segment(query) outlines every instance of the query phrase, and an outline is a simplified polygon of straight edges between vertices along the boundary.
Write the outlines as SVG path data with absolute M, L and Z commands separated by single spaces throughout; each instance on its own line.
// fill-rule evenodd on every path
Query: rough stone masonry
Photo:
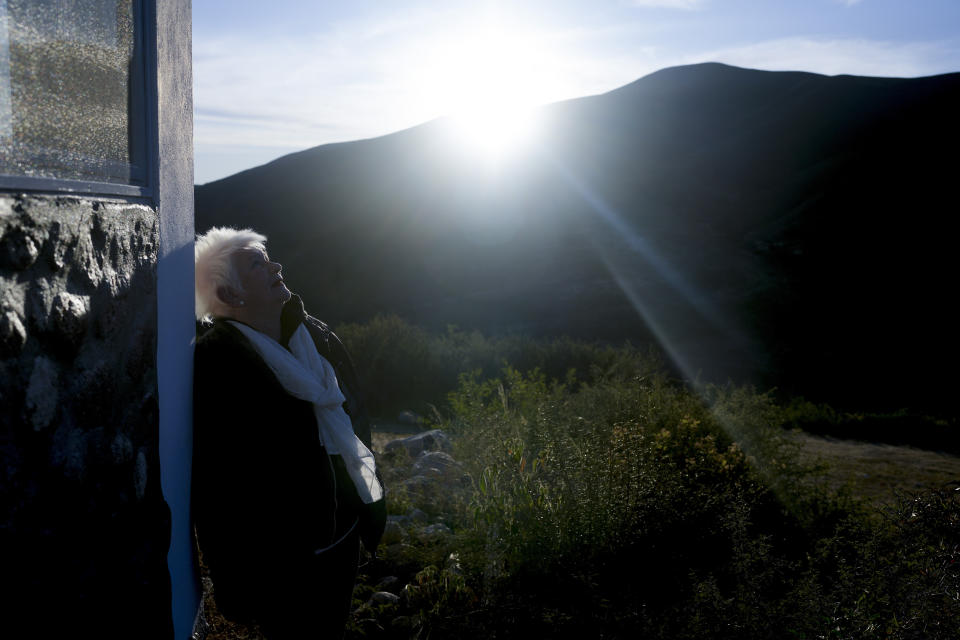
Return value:
M 158 217 L 155 209 L 145 205 L 63 196 L 0 194 L 0 515 L 0 562 L 4 575 L 0 600 L 15 619 L 34 618 L 36 633 L 60 625 L 78 630 L 97 628 L 131 633 L 130 637 L 167 637 L 169 630 L 169 581 L 165 560 L 169 534 L 169 512 L 159 490 L 158 415 L 156 368 Z

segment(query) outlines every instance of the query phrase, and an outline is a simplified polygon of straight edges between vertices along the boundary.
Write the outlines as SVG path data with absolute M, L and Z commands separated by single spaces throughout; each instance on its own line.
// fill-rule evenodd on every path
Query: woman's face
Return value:
M 254 312 L 278 310 L 292 295 L 283 281 L 280 273 L 282 267 L 279 263 L 270 261 L 266 253 L 256 248 L 247 248 L 236 251 L 232 256 L 233 264 L 243 289 L 240 295 L 245 307 Z

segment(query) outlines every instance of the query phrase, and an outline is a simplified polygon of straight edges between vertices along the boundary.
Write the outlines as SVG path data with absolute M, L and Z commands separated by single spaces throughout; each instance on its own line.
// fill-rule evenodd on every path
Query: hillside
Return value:
M 380 138 L 316 147 L 196 188 L 197 231 L 216 225 L 252 226 L 269 235 L 271 254 L 283 263 L 286 281 L 307 300 L 311 312 L 335 324 L 391 311 L 423 326 L 442 330 L 449 324 L 492 332 L 658 341 L 681 373 L 718 381 L 732 378 L 848 405 L 946 407 L 956 341 L 949 318 L 958 144 L 960 137 L 960 73 L 912 80 L 744 70 L 715 63 L 665 69 L 609 93 L 542 107 L 540 143 L 494 171 L 456 145 L 440 120 Z

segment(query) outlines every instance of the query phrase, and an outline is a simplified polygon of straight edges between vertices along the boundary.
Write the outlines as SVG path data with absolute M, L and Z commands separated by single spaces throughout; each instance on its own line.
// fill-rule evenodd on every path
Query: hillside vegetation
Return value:
M 466 485 L 451 485 L 430 500 L 402 488 L 395 471 L 407 463 L 394 455 L 382 457 L 393 514 L 417 506 L 452 529 L 452 535 L 439 541 L 395 545 L 381 549 L 381 558 L 366 568 L 365 585 L 389 574 L 410 583 L 400 603 L 362 611 L 351 628 L 352 637 L 509 638 L 956 638 L 960 630 L 960 484 L 935 486 L 891 497 L 882 511 L 831 481 L 820 461 L 805 454 L 785 425 L 798 419 L 797 403 L 783 403 L 745 386 L 686 385 L 666 374 L 656 355 L 628 345 L 618 349 L 565 340 L 491 339 L 453 329 L 437 337 L 390 317 L 371 323 L 339 327 L 372 390 L 387 392 L 381 410 L 400 397 L 429 399 L 433 423 L 454 435 L 454 457 L 463 464 Z M 453 385 L 443 402 L 436 397 L 447 384 Z M 373 591 L 362 583 L 357 594 Z
M 380 315 L 366 323 L 343 323 L 336 329 L 352 354 L 368 393 L 367 404 L 372 414 L 387 422 L 401 410 L 410 410 L 431 418 L 448 409 L 449 393 L 457 387 L 461 374 L 475 371 L 480 378 L 495 378 L 507 364 L 522 372 L 537 370 L 549 379 L 569 381 L 573 386 L 618 376 L 644 362 L 656 368 L 664 375 L 676 373 L 661 350 L 651 345 L 638 346 L 627 341 L 618 346 L 563 337 L 552 339 L 519 335 L 493 336 L 451 325 L 442 333 L 433 333 L 410 323 L 395 315 Z M 842 409 L 773 390 L 770 394 L 778 406 L 778 423 L 787 429 L 800 429 L 807 433 L 845 439 L 903 445 L 960 455 L 960 428 L 956 416 L 937 411 L 897 409 L 892 411 L 855 402 Z M 685 385 L 695 388 L 700 384 L 686 381 Z

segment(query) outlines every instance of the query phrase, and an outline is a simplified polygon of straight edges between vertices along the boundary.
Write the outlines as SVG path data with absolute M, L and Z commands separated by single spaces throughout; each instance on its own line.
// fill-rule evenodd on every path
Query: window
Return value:
M 0 187 L 136 195 L 149 195 L 150 167 L 144 49 L 145 21 L 139 0 L 0 0 Z

